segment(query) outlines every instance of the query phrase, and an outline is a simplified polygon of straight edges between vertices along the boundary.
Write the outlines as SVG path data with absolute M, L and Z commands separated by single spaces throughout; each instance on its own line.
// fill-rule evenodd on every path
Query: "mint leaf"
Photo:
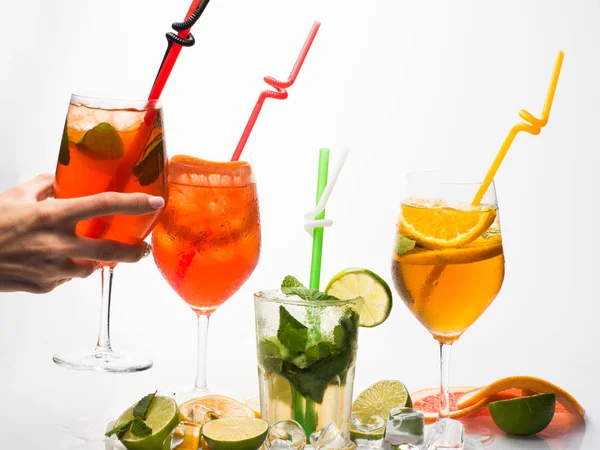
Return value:
M 395 248 L 397 255 L 401 256 L 410 251 L 414 249 L 417 241 L 412 240 L 405 236 L 398 234 L 397 236 Z
M 282 305 L 279 309 L 280 315 L 280 320 L 277 337 L 283 346 L 292 352 L 301 352 L 305 350 L 306 345 L 308 338 L 308 328 L 291 315 Z
M 284 362 L 282 375 L 287 378 L 290 382 L 303 396 L 311 399 L 317 403 L 321 403 L 328 385 L 336 377 L 347 370 L 351 362 L 350 353 L 350 349 L 344 349 L 343 351 L 320 360 L 304 369 L 300 368 L 289 362 Z
M 138 179 L 141 186 L 146 186 L 150 185 L 156 181 L 164 169 L 165 159 L 165 155 L 163 138 L 163 134 L 160 133 L 148 144 L 144 150 L 142 159 L 133 169 L 133 173 Z
M 301 282 L 294 277 L 290 275 L 287 275 L 284 279 L 281 284 L 281 289 L 288 288 L 302 287 L 303 288 L 305 287 Z
M 120 439 L 122 438 L 125 433 L 130 430 L 129 429 L 134 421 L 133 419 L 129 421 L 120 425 L 105 433 L 105 436 L 108 437 L 112 436 L 113 434 L 115 435 Z
M 340 300 L 338 298 L 330 295 L 325 294 L 316 289 L 311 289 L 304 287 L 282 287 L 282 292 L 287 295 L 295 295 L 305 300 L 310 301 L 336 300 Z
M 152 401 L 156 395 L 156 391 L 153 393 L 149 394 L 144 397 L 134 406 L 133 413 L 134 417 L 139 418 L 145 420 L 147 417 L 149 407 Z
M 68 139 L 67 124 L 66 120 L 65 123 L 60 148 L 58 160 L 61 165 L 67 166 L 70 162 L 70 152 Z
M 77 149 L 89 157 L 96 160 L 116 160 L 121 158 L 124 153 L 124 145 L 120 135 L 116 128 L 108 122 L 102 122 L 86 132 L 76 144 Z
M 152 428 L 147 425 L 141 418 L 137 417 L 133 419 L 130 431 L 134 436 L 142 438 L 143 437 L 147 437 L 152 435 Z
M 481 237 L 484 239 L 488 239 L 495 236 L 499 236 L 501 233 L 499 229 L 497 228 L 490 228 L 484 232 Z

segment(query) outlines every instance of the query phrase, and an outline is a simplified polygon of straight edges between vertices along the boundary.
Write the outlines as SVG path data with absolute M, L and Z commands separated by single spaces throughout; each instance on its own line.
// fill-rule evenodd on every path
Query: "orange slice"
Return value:
M 246 401 L 245 405 L 254 411 L 254 412 L 256 418 L 261 418 L 261 409 L 260 400 L 257 396 L 256 398 L 252 398 Z
M 585 415 L 585 409 L 573 396 L 563 389 L 543 379 L 529 376 L 514 376 L 501 379 L 485 387 L 470 392 L 461 397 L 457 404 L 458 409 L 469 408 L 476 406 L 484 406 L 491 402 L 490 398 L 500 392 L 510 389 L 518 389 L 530 391 L 537 393 L 554 393 L 558 402 L 569 412 L 583 416 Z
M 407 204 L 402 204 L 402 215 L 400 223 L 400 233 L 412 239 L 423 247 L 430 249 L 445 249 L 462 247 L 480 237 L 492 224 L 496 217 L 496 211 L 488 207 L 471 207 L 465 210 L 461 210 L 442 205 L 438 202 L 429 202 L 422 200 L 414 200 Z
M 199 405 L 216 413 L 220 418 L 233 417 L 249 417 L 254 418 L 255 414 L 252 409 L 234 399 L 219 395 L 208 395 L 206 396 L 192 399 L 182 403 L 179 407 L 180 416 L 183 421 L 187 420 L 195 405 Z
M 394 253 L 393 257 L 401 263 L 417 265 L 437 265 L 466 264 L 481 261 L 495 257 L 503 253 L 502 239 L 499 235 L 488 239 L 479 239 L 466 245 L 461 248 L 432 250 L 421 248 L 416 248 L 401 256 Z

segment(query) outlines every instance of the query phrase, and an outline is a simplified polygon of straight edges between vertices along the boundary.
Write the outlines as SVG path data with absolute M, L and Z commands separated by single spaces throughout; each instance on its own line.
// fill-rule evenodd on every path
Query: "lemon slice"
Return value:
M 392 295 L 390 287 L 381 277 L 369 270 L 360 268 L 350 268 L 340 272 L 334 276 L 325 289 L 325 293 L 343 300 L 350 300 L 359 297 L 363 297 L 363 304 L 359 321 L 359 325 L 363 327 L 374 327 L 384 322 L 388 317 L 391 311 L 392 305 Z

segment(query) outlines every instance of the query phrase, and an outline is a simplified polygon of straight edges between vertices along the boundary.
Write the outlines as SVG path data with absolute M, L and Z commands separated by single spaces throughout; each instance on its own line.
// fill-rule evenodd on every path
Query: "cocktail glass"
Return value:
M 350 420 L 358 334 L 358 320 L 363 299 L 306 301 L 296 296 L 287 296 L 277 289 L 255 293 L 255 307 L 259 381 L 262 418 L 270 424 L 291 419 L 302 425 L 308 436 L 315 431 L 323 428 L 333 422 L 340 429 L 343 436 L 347 438 Z
M 500 289 L 504 278 L 504 259 L 495 189 L 492 182 L 480 205 L 474 206 L 470 204 L 482 183 L 459 173 L 438 171 L 411 173 L 407 178 L 405 199 L 402 203 L 397 230 L 397 239 L 392 261 L 392 275 L 396 289 L 410 310 L 440 344 L 441 366 L 441 390 L 438 423 L 438 429 L 443 429 L 443 421 L 449 421 L 449 407 L 448 382 L 451 345 L 472 325 L 494 300 Z M 422 229 L 433 229 L 441 239 L 436 242 L 419 234 Z M 417 241 L 417 247 L 401 255 L 406 250 L 404 236 Z M 461 228 L 472 229 L 471 237 L 459 236 Z
M 170 162 L 169 202 L 152 236 L 153 253 L 158 269 L 170 285 L 198 316 L 198 356 L 196 381 L 193 389 L 184 388 L 175 392 L 178 402 L 207 393 L 206 360 L 208 325 L 211 314 L 240 288 L 250 276 L 258 263 L 261 241 L 259 210 L 257 193 L 253 170 L 249 162 L 213 162 L 185 156 L 174 156 Z
M 158 101 L 136 101 L 93 98 L 72 95 L 68 109 L 55 176 L 54 194 L 55 198 L 66 198 L 81 197 L 109 191 L 132 193 L 140 192 L 166 198 L 168 191 L 165 148 L 163 139 L 162 108 Z M 134 372 L 146 370 L 152 366 L 152 361 L 135 355 L 113 352 L 110 339 L 110 319 L 111 297 L 114 263 L 101 263 L 102 283 L 101 321 L 96 348 L 92 352 L 62 353 L 56 354 L 53 359 L 58 365 L 73 369 L 112 372 Z M 75 230 L 78 235 L 90 238 L 101 238 L 134 245 L 142 242 L 151 231 L 159 216 L 158 212 L 141 216 L 119 215 L 108 216 L 80 221 Z

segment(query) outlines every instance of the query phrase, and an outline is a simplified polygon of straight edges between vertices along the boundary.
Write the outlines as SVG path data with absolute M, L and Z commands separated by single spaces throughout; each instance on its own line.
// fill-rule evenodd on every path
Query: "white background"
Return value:
M 598 278 L 600 242 L 596 237 L 600 143 L 597 132 L 600 100 L 600 3 L 596 0 L 467 1 L 213 0 L 194 30 L 197 46 L 183 51 L 163 95 L 168 151 L 224 160 L 231 155 L 267 74 L 285 79 L 315 18 L 324 23 L 287 102 L 268 100 L 246 149 L 257 167 L 264 242 L 259 266 L 244 287 L 212 317 L 210 337 L 208 380 L 215 390 L 232 392 L 242 399 L 257 395 L 252 292 L 277 285 L 287 272 L 308 279 L 310 241 L 302 228 L 302 214 L 313 204 L 319 146 L 331 147 L 333 160 L 345 144 L 353 148 L 327 213 L 336 223 L 325 233 L 323 280 L 348 266 L 365 266 L 389 278 L 390 254 L 404 173 L 421 169 L 468 166 L 485 171 L 522 107 L 539 115 L 558 49 L 567 52 L 550 121 L 539 137 L 519 134 L 496 179 L 506 254 L 506 278 L 499 298 L 455 346 L 452 385 L 482 385 L 504 376 L 523 374 L 543 377 L 567 389 L 588 408 L 586 435 L 566 441 L 500 440 L 494 448 L 591 449 L 600 441 L 598 371 Z M 3 348 L 0 375 L 0 440 L 2 448 L 67 448 L 77 443 L 56 431 L 79 420 L 114 416 L 150 390 L 192 382 L 195 365 L 195 316 L 162 279 L 150 258 L 136 265 L 124 265 L 116 271 L 113 330 L 114 348 L 141 352 L 155 360 L 155 368 L 142 374 L 120 376 L 72 372 L 53 366 L 52 353 L 94 346 L 99 315 L 100 282 L 97 275 L 87 280 L 75 281 L 47 295 L 4 294 L 0 295 L 0 342 Z M 70 92 L 93 92 L 133 98 L 147 95 L 166 45 L 163 33 L 188 10 L 187 1 L 127 0 L 3 1 L 0 10 L 0 189 L 54 169 Z M 401 379 L 413 391 L 438 384 L 437 345 L 396 296 L 392 315 L 384 325 L 361 333 L 356 392 L 383 378 Z

